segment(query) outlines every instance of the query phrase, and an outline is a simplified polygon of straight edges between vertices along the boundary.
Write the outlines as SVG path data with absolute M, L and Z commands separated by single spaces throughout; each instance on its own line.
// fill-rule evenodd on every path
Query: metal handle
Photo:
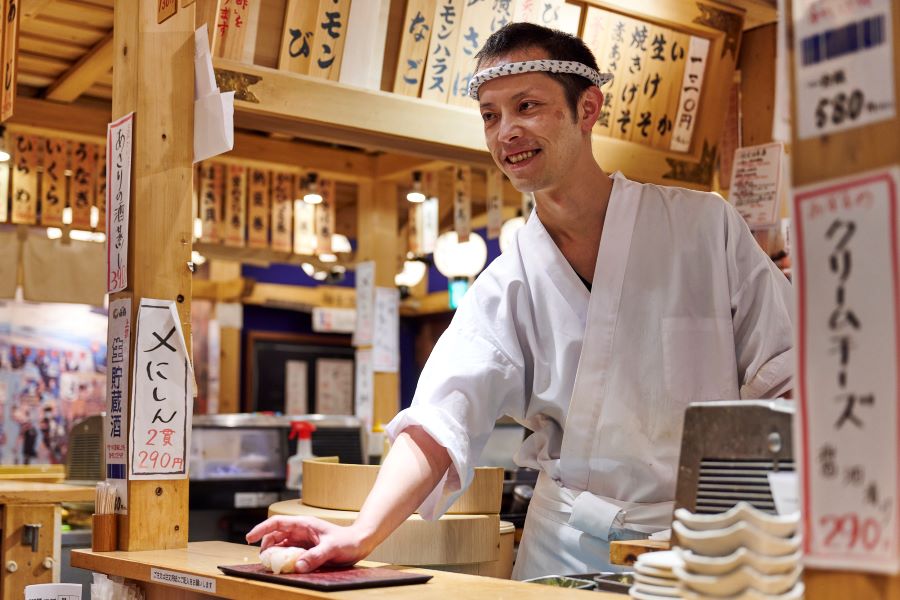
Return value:
M 26 524 L 23 526 L 22 541 L 22 545 L 30 545 L 32 552 L 38 552 L 39 535 L 42 524 L 38 523 L 34 524 Z

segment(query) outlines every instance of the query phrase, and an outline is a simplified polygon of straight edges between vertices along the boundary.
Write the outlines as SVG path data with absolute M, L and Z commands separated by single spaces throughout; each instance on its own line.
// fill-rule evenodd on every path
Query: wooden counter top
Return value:
M 216 586 L 214 597 L 233 599 L 262 598 L 269 600 L 296 600 L 309 599 L 354 600 L 364 598 L 378 598 L 428 600 L 444 600 L 448 598 L 484 599 L 511 598 L 518 600 L 541 600 L 547 597 L 596 600 L 620 600 L 626 596 L 619 594 L 591 592 L 591 596 L 585 596 L 581 591 L 547 587 L 541 585 L 430 570 L 401 567 L 393 568 L 431 574 L 433 578 L 427 584 L 332 592 L 320 592 L 225 576 L 216 566 L 258 562 L 258 551 L 256 547 L 222 542 L 193 542 L 184 549 L 97 553 L 84 549 L 71 551 L 71 564 L 76 567 L 150 583 L 151 567 L 214 579 Z M 377 566 L 381 563 L 361 562 L 361 566 Z
M 95 500 L 95 487 L 86 486 L 11 480 L 0 480 L 0 504 L 44 504 L 60 502 L 89 502 Z

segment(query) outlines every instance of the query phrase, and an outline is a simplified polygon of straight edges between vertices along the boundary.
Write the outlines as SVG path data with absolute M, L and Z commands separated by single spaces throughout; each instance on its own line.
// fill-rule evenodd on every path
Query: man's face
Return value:
M 479 89 L 479 100 L 487 145 L 495 162 L 517 189 L 523 192 L 534 192 L 555 187 L 564 182 L 580 153 L 584 151 L 584 142 L 581 130 L 568 105 L 563 86 L 542 71 L 498 77 L 483 84 Z M 503 56 L 481 66 L 487 68 L 508 63 L 549 58 L 541 49 L 523 49 Z

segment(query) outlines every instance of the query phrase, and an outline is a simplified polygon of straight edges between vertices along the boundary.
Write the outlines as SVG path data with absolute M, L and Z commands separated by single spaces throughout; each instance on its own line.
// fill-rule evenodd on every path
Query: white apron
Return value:
M 613 342 L 623 284 L 639 202 L 635 188 L 622 190 L 619 186 L 620 194 L 609 204 L 594 274 L 583 343 L 563 436 L 559 471 L 565 475 L 554 480 L 544 472 L 540 474 L 530 506 L 513 574 L 514 579 L 527 579 L 549 574 L 573 574 L 615 569 L 609 565 L 609 542 L 619 529 L 648 534 L 668 528 L 674 502 L 648 503 L 625 502 L 591 493 L 591 458 L 598 456 L 600 421 L 607 398 L 607 378 L 611 366 Z

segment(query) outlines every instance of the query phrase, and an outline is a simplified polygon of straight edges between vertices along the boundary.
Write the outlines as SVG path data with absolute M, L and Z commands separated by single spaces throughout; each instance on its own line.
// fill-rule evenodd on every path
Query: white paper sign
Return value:
M 439 200 L 436 196 L 428 199 L 421 204 L 421 209 L 418 213 L 421 217 L 421 223 L 418 224 L 418 232 L 420 236 L 419 251 L 422 254 L 430 254 L 434 252 L 435 247 L 439 231 Z
M 690 150 L 694 128 L 696 123 L 709 47 L 710 43 L 708 39 L 695 36 L 691 36 L 688 55 L 684 72 L 677 115 L 670 144 L 670 151 L 686 152 Z
M 375 290 L 374 282 L 375 278 L 375 261 L 368 261 L 357 264 L 355 277 L 356 297 L 356 324 L 353 339 L 353 346 L 367 346 L 372 345 L 374 332 Z
M 356 318 L 356 309 L 336 308 L 314 307 L 312 313 L 312 327 L 314 332 L 337 333 L 353 333 L 355 328 Z
M 779 142 L 765 145 L 739 148 L 735 151 L 729 196 L 730 201 L 753 230 L 777 226 L 780 201 L 783 146 Z
M 800 460 L 806 563 L 817 567 L 891 573 L 900 571 L 898 484 L 898 398 L 898 366 L 900 339 L 898 313 L 898 213 L 897 190 L 900 183 L 900 169 L 894 168 L 796 189 L 793 203 L 795 272 L 797 295 L 797 376 L 799 395 L 796 436 Z
M 503 174 L 497 169 L 491 168 L 487 170 L 487 235 L 488 239 L 495 239 L 499 238 L 503 220 Z
M 127 448 L 125 432 L 127 421 L 127 410 L 129 383 L 129 363 L 131 298 L 120 298 L 109 303 L 107 361 L 107 396 L 105 430 L 106 480 L 116 488 L 117 496 L 115 506 L 117 514 L 127 514 Z
M 805 139 L 894 118 L 896 113 L 892 36 L 891 0 L 794 0 L 793 5 L 793 30 L 798 138 Z
M 137 316 L 132 393 L 133 399 L 130 421 L 130 436 L 129 479 L 178 479 L 186 477 L 191 428 L 193 375 L 179 317 L 173 301 L 148 299 L 142 299 Z
M 25 587 L 25 600 L 81 600 L 83 588 L 82 584 L 68 583 L 50 583 L 46 584 L 33 584 Z
M 151 581 L 162 583 L 178 587 L 200 591 L 212 594 L 216 592 L 216 580 L 212 578 L 204 577 L 186 573 L 182 573 L 153 567 L 151 570 Z
M 767 478 L 775 505 L 777 514 L 786 516 L 798 513 L 800 509 L 797 472 L 767 472 Z
M 107 291 L 111 293 L 123 290 L 127 285 L 128 237 L 133 129 L 134 114 L 133 112 L 108 125 L 106 152 L 106 171 L 107 175 L 106 198 L 107 269 Z
M 285 414 L 290 415 L 300 415 L 309 413 L 308 392 L 308 365 L 306 361 L 300 360 L 288 360 L 285 364 Z
M 373 354 L 371 349 L 364 349 L 356 351 L 355 407 L 355 415 L 366 424 L 366 431 L 372 432 L 373 423 L 374 389 Z
M 354 365 L 352 360 L 346 359 L 317 359 L 316 364 L 316 412 L 320 414 L 345 415 L 352 414 L 354 400 L 353 392 Z
M 294 253 L 304 255 L 312 255 L 316 252 L 317 238 L 315 227 L 316 206 L 308 203 L 302 200 L 295 200 L 294 207 L 294 244 L 293 242 Z
M 373 362 L 375 372 L 398 372 L 399 368 L 399 290 L 395 288 L 388 288 L 378 287 L 375 291 L 375 322 L 374 329 Z

